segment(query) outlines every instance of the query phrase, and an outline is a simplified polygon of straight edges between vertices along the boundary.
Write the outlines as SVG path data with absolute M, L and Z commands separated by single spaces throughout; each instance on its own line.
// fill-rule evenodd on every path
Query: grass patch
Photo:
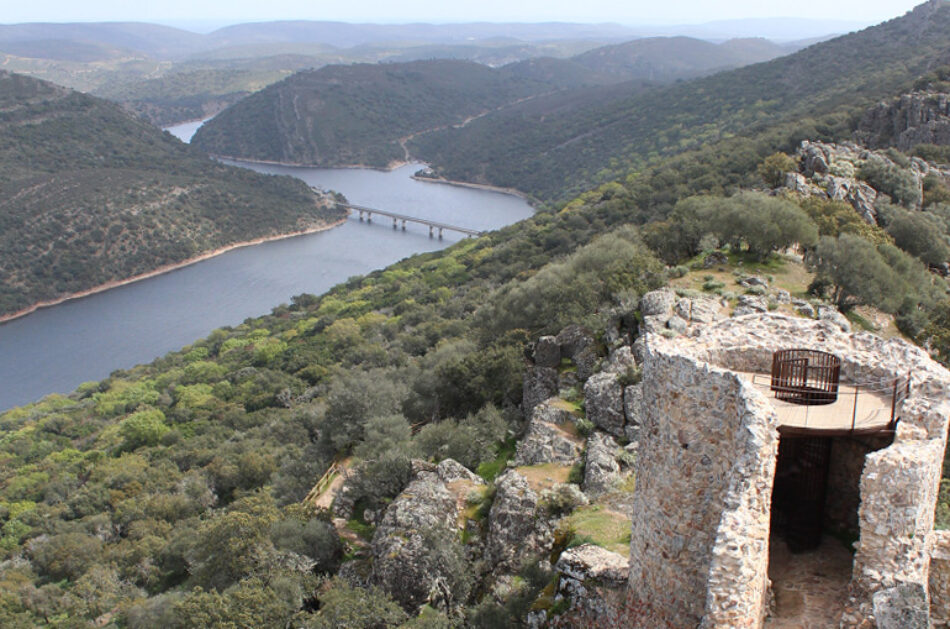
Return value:
M 877 332 L 879 328 L 862 315 L 852 309 L 844 313 L 847 319 L 855 326 L 862 330 L 870 332 Z
M 534 491 L 539 492 L 552 487 L 557 484 L 568 483 L 571 466 L 565 466 L 549 463 L 531 466 L 524 466 L 516 468 L 517 472 L 526 478 L 529 484 Z
M 368 541 L 372 540 L 375 530 L 374 526 L 360 521 L 356 519 L 352 519 L 346 522 L 346 528 L 358 535 L 362 539 Z
M 575 415 L 583 415 L 584 411 L 579 401 L 571 401 L 560 398 L 556 398 L 551 404 L 554 407 L 571 413 Z
M 476 473 L 488 483 L 492 483 L 497 477 L 507 466 L 508 461 L 514 456 L 516 449 L 516 440 L 512 438 L 504 442 L 499 449 L 498 454 L 494 460 L 480 463 L 476 471 Z
M 600 505 L 593 505 L 586 507 L 582 507 L 567 518 L 568 524 L 574 532 L 574 539 L 571 545 L 577 545 L 576 541 L 583 543 L 591 543 L 625 556 L 629 556 L 629 546 L 631 531 L 631 523 L 630 519 L 616 512 L 607 509 Z

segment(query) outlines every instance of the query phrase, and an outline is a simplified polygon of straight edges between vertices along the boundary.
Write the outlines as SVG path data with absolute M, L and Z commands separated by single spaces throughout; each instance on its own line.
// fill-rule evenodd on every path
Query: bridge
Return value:
M 387 211 L 351 204 L 340 203 L 338 205 L 359 213 L 359 221 L 372 222 L 373 215 L 378 215 L 393 219 L 393 229 L 397 229 L 401 222 L 401 228 L 405 232 L 407 223 L 417 223 L 428 227 L 430 239 L 436 235 L 442 240 L 444 230 L 459 232 L 469 237 L 479 237 L 485 232 L 468 228 Z

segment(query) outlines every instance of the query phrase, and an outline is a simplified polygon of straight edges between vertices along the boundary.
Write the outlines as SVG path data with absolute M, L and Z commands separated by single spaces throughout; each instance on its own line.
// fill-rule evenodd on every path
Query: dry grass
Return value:
M 534 492 L 539 492 L 552 487 L 557 484 L 560 484 L 568 482 L 571 466 L 564 466 L 551 463 L 536 465 L 518 467 L 514 469 L 520 474 L 525 477 Z

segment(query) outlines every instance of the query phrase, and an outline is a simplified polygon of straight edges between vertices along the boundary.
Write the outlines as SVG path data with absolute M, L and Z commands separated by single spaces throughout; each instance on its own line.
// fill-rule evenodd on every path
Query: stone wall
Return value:
M 836 437 L 832 441 L 825 508 L 826 526 L 833 531 L 856 537 L 859 533 L 858 510 L 861 501 L 860 494 L 860 483 L 867 454 L 891 445 L 892 437 Z
M 848 334 L 830 322 L 799 319 L 773 313 L 737 317 L 694 330 L 689 337 L 670 339 L 651 334 L 644 345 L 643 421 L 631 537 L 630 596 L 639 604 L 629 626 L 761 627 L 767 590 L 769 515 L 778 437 L 777 419 L 765 394 L 730 371 L 769 373 L 773 350 L 794 347 L 823 349 L 842 359 L 841 381 L 865 386 L 911 375 L 911 394 L 903 404 L 893 444 L 882 442 L 837 440 L 828 496 L 837 494 L 840 502 L 828 511 L 829 518 L 860 531 L 851 584 L 851 599 L 841 626 L 874 626 L 874 615 L 895 612 L 894 601 L 909 601 L 893 594 L 907 591 L 926 592 L 934 543 L 933 520 L 946 443 L 950 403 L 946 402 L 950 374 L 920 349 L 898 339 L 885 340 L 866 333 Z M 936 558 L 933 578 L 939 587 L 948 571 Z M 950 596 L 936 595 L 935 605 Z
M 771 426 L 775 416 L 760 395 L 735 375 L 687 357 L 668 354 L 648 347 L 644 372 L 644 413 L 640 436 L 640 452 L 649 453 L 639 459 L 632 517 L 630 589 L 645 617 L 632 619 L 633 626 L 698 626 L 704 617 L 715 626 L 755 626 L 763 614 L 767 575 L 768 513 L 778 434 Z M 709 616 L 707 606 L 719 615 Z
M 931 619 L 935 628 L 942 629 L 950 626 L 950 531 L 935 531 L 930 564 L 929 587 Z

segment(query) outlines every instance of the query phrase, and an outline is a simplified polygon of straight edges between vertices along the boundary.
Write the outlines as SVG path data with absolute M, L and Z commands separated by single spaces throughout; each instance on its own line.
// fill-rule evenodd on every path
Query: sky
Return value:
M 777 2 L 773 0 L 405 0 L 185 0 L 84 0 L 31 0 L 25 3 L 6 0 L 0 18 L 3 23 L 90 21 L 144 21 L 179 25 L 203 23 L 221 25 L 234 22 L 298 19 L 388 23 L 423 22 L 515 21 L 520 22 L 616 22 L 624 24 L 693 24 L 725 19 L 792 17 L 845 21 L 871 24 L 901 15 L 924 0 L 797 0 L 793 2 Z

